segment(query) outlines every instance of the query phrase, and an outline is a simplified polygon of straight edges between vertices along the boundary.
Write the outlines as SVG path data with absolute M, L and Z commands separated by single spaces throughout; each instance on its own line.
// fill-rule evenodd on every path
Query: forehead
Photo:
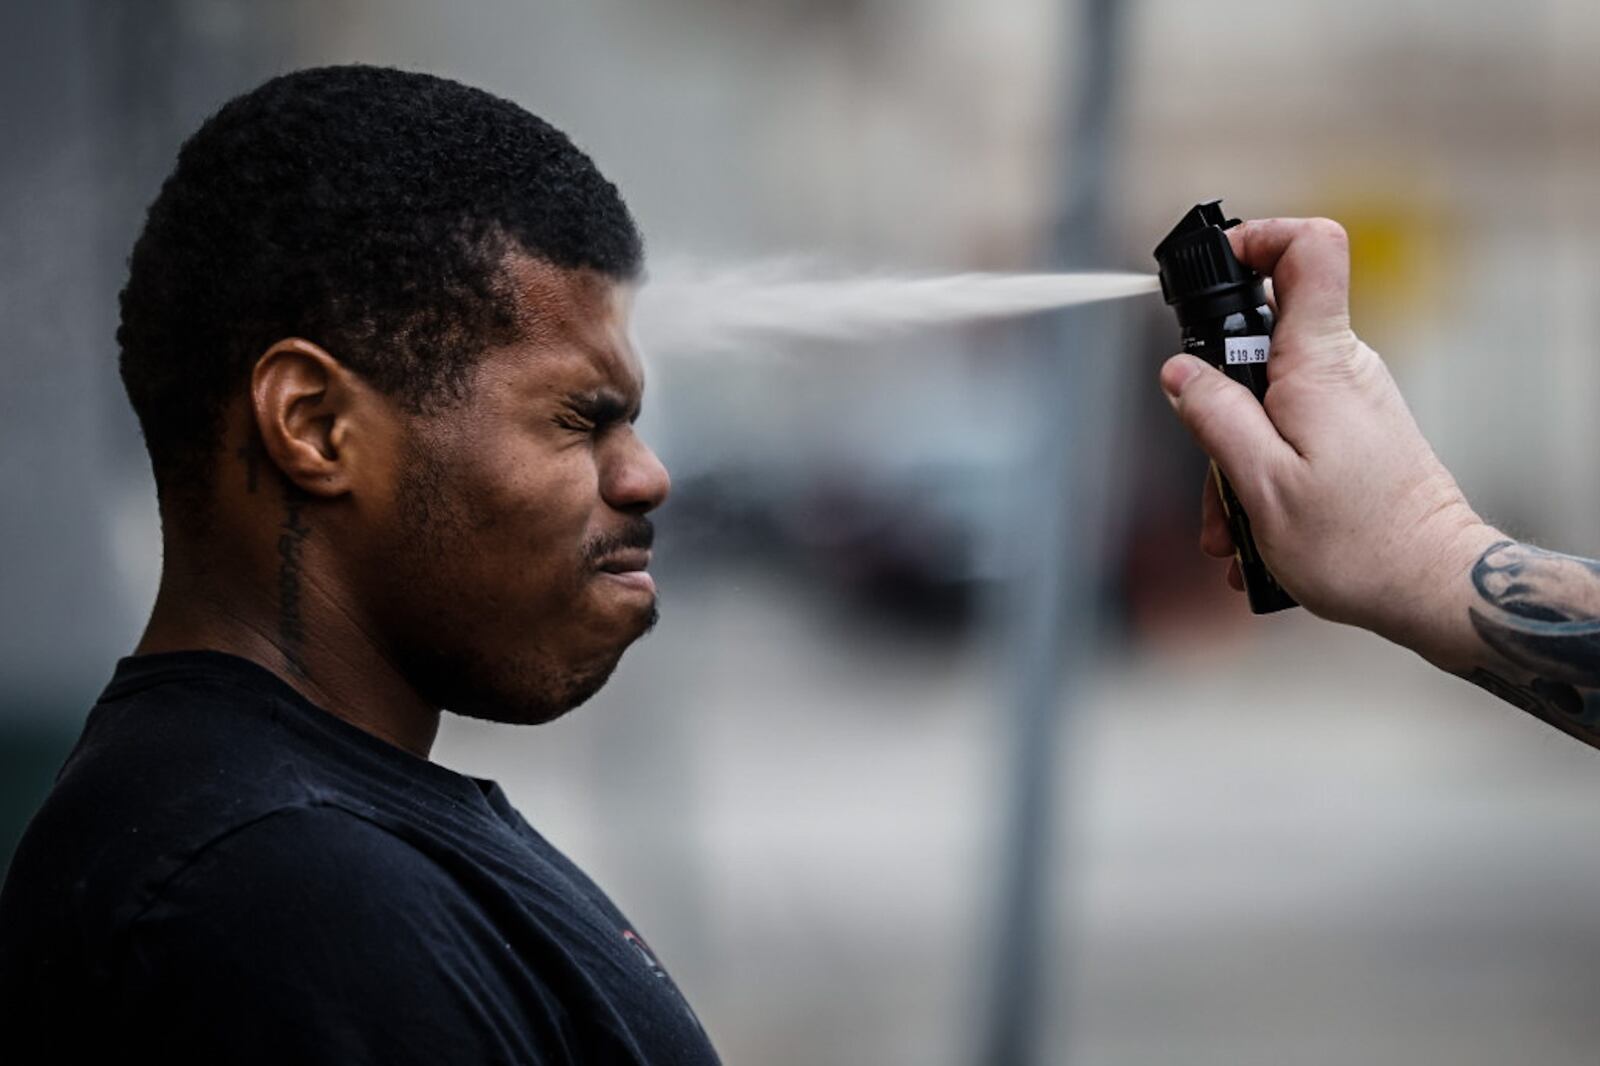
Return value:
M 510 260 L 506 270 L 516 309 L 517 340 L 484 354 L 480 367 L 483 376 L 523 401 L 550 394 L 610 388 L 635 401 L 643 391 L 643 369 L 629 338 L 628 322 L 634 286 L 590 270 L 569 270 L 517 255 Z

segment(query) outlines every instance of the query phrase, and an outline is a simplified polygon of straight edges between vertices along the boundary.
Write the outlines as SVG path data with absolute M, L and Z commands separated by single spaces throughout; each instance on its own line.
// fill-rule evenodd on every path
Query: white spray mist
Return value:
M 762 339 L 863 340 L 913 329 L 1022 314 L 1157 292 L 1160 285 L 1155 275 L 1113 272 L 1046 274 L 969 273 L 945 276 L 870 274 L 851 277 L 826 277 L 815 263 L 793 260 L 772 260 L 713 270 L 676 262 L 654 269 L 636 299 L 633 317 L 635 335 L 641 348 L 652 355 L 735 353 Z

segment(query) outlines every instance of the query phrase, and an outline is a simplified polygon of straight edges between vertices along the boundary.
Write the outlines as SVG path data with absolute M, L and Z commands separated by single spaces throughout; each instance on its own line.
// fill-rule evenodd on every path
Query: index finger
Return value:
M 1301 320 L 1302 325 L 1349 327 L 1349 242 L 1345 230 L 1338 223 L 1325 218 L 1248 220 L 1227 231 L 1236 256 L 1246 265 L 1271 278 L 1282 318 Z

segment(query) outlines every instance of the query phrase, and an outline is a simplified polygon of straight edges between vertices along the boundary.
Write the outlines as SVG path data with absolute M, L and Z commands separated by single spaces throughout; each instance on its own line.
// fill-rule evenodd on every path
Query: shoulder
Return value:
M 181 868 L 165 881 L 139 919 L 148 925 L 182 904 L 239 907 L 268 898 L 279 902 L 275 914 L 297 899 L 330 907 L 361 909 L 404 905 L 404 900 L 420 892 L 447 889 L 450 883 L 436 864 L 394 833 L 361 812 L 330 803 L 302 802 L 269 809 L 218 833 L 197 850 Z
M 128 938 L 146 965 L 160 966 L 189 956 L 234 967 L 240 973 L 329 972 L 401 959 L 423 944 L 445 939 L 439 916 L 463 910 L 462 892 L 440 866 L 385 828 L 349 810 L 327 805 L 303 805 L 273 810 L 215 837 L 158 888 L 131 925 Z
M 289 943 L 329 956 L 328 966 L 362 965 L 385 957 L 402 956 L 424 944 L 439 948 L 485 933 L 476 902 L 444 866 L 374 818 L 344 806 L 316 803 L 273 809 L 214 838 L 160 886 L 134 922 L 134 941 L 188 943 L 209 954 L 240 952 L 242 964 Z M 303 958 L 273 960 L 273 965 L 307 966 Z
M 186 685 L 153 688 L 93 707 L 77 744 L 17 845 L 0 902 L 0 941 L 18 921 L 30 927 L 48 927 L 52 936 L 81 939 L 89 952 L 148 903 L 151 892 L 215 839 L 274 810 L 307 802 L 317 782 L 298 770 L 304 762 L 259 705 L 259 696 L 216 686 Z
M 444 869 L 388 830 L 344 808 L 314 805 L 276 810 L 217 838 L 167 883 L 130 929 L 119 984 L 128 1025 L 143 1031 L 138 1043 L 153 1051 L 170 1048 L 176 1055 L 232 1053 L 243 1046 L 269 1048 L 277 1061 L 419 1062 L 428 1061 L 559 1061 L 565 1039 L 557 1005 L 542 990 L 501 980 L 493 953 L 507 948 Z

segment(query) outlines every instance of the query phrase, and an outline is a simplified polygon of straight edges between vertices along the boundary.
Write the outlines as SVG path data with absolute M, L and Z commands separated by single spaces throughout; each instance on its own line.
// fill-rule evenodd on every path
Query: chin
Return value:
M 602 649 L 576 654 L 570 652 L 559 661 L 525 648 L 494 655 L 475 648 L 462 655 L 435 658 L 413 682 L 436 705 L 459 716 L 511 724 L 535 725 L 553 721 L 586 702 L 606 684 L 627 648 L 654 628 L 661 616 L 655 596 L 608 624 L 609 638 Z
M 602 688 L 612 675 L 631 639 L 614 651 L 574 666 L 554 667 L 543 661 L 500 662 L 497 670 L 486 664 L 468 672 L 454 685 L 452 698 L 441 701 L 446 710 L 461 716 L 509 724 L 536 725 L 553 721 L 586 702 Z M 648 625 L 655 624 L 653 611 Z
M 645 613 L 642 624 L 629 643 L 635 641 L 652 632 L 661 619 L 659 604 L 657 598 L 652 598 L 648 609 Z
M 543 677 L 538 685 L 513 684 L 464 694 L 446 704 L 445 709 L 460 716 L 508 724 L 539 725 L 554 721 L 584 703 L 602 688 L 613 672 L 620 655 L 603 667 L 567 674 L 558 679 Z

